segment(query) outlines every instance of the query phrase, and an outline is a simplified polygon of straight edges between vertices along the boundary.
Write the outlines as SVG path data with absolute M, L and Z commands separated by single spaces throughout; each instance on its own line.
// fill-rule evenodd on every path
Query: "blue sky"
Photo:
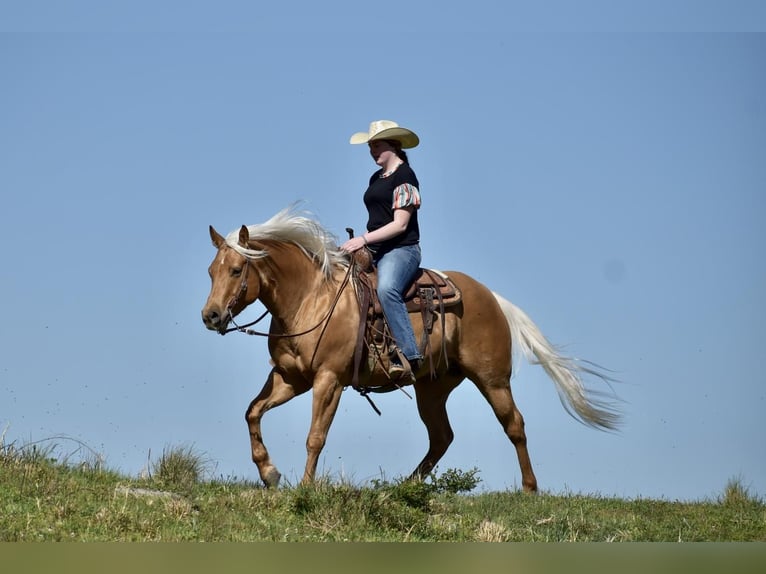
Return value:
M 418 132 L 422 144 L 409 155 L 421 182 L 424 266 L 467 272 L 524 309 L 555 344 L 615 371 L 626 417 L 622 432 L 608 435 L 583 427 L 564 413 L 552 384 L 539 368 L 521 363 L 512 384 L 527 425 L 530 455 L 543 491 L 677 499 L 715 497 L 737 476 L 754 492 L 766 496 L 766 378 L 763 373 L 766 276 L 766 35 L 737 33 L 764 29 L 764 9 L 754 2 L 714 3 L 584 3 L 574 7 L 478 1 L 467 7 L 447 5 L 436 12 L 412 3 L 388 2 L 386 18 L 370 3 L 284 3 L 250 8 L 247 3 L 132 3 L 132 9 L 105 8 L 102 3 L 0 4 L 0 258 L 0 292 L 5 305 L 0 337 L 0 428 L 6 443 L 52 439 L 65 454 L 83 442 L 106 458 L 107 465 L 135 475 L 167 446 L 190 445 L 209 456 L 215 476 L 257 479 L 243 414 L 269 372 L 265 340 L 236 334 L 220 337 L 205 330 L 199 316 L 209 289 L 207 266 L 214 255 L 206 226 L 225 231 L 264 220 L 298 199 L 338 236 L 366 222 L 361 193 L 374 166 L 363 147 L 348 145 L 348 137 L 375 119 L 392 119 Z M 376 398 L 381 417 L 350 390 L 343 398 L 318 471 L 359 481 L 408 474 L 426 453 L 426 435 L 413 401 L 398 392 Z M 466 380 L 447 403 L 456 439 L 438 469 L 478 467 L 486 491 L 518 488 L 520 477 L 514 451 L 475 387 Z M 311 399 L 307 394 L 265 415 L 263 436 L 277 466 L 292 484 L 302 476 Z

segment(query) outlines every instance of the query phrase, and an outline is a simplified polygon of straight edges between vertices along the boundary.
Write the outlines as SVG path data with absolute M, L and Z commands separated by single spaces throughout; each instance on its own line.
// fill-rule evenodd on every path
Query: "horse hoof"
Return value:
M 262 479 L 266 487 L 271 488 L 276 488 L 280 481 L 281 477 L 281 473 L 277 469 L 273 467 L 263 475 Z

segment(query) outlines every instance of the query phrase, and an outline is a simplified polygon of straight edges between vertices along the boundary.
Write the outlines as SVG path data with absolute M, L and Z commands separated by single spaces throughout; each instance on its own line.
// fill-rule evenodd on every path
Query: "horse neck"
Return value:
M 269 255 L 256 263 L 261 285 L 259 298 L 272 315 L 287 324 L 293 324 L 301 318 L 301 311 L 307 302 L 321 300 L 321 295 L 328 291 L 328 285 L 319 266 L 313 261 L 298 247 L 292 244 L 277 242 L 262 242 Z

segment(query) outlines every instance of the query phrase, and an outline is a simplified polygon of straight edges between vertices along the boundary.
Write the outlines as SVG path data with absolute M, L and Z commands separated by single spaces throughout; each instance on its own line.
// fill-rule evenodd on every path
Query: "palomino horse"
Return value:
M 351 383 L 360 312 L 355 289 L 348 280 L 349 256 L 337 248 L 337 238 L 313 219 L 289 207 L 262 224 L 241 227 L 224 238 L 210 226 L 210 234 L 217 253 L 208 270 L 213 285 L 201 315 L 206 328 L 225 334 L 236 315 L 258 299 L 272 316 L 267 341 L 273 367 L 264 386 L 245 413 L 251 441 L 252 458 L 265 485 L 276 486 L 281 476 L 271 459 L 262 439 L 261 420 L 265 412 L 313 388 L 312 417 L 306 444 L 307 459 L 302 482 L 311 482 L 344 388 Z M 435 320 L 431 340 L 432 349 L 446 349 L 447 360 L 438 360 L 431 370 L 428 359 L 419 372 L 414 387 L 418 412 L 428 431 L 429 449 L 411 477 L 423 477 L 433 470 L 454 438 L 445 406 L 449 395 L 465 377 L 471 380 L 488 402 L 517 452 L 524 491 L 534 491 L 538 488 L 527 449 L 524 422 L 511 394 L 512 350 L 521 350 L 530 361 L 540 364 L 554 382 L 565 409 L 583 424 L 602 429 L 615 429 L 620 415 L 608 403 L 584 386 L 581 374 L 591 374 L 607 379 L 598 369 L 559 354 L 524 312 L 464 273 L 447 271 L 448 275 L 462 292 L 462 303 L 444 310 L 444 320 Z M 391 385 L 384 370 L 375 365 L 364 374 L 369 385 Z M 417 338 L 424 327 L 419 314 L 411 315 Z

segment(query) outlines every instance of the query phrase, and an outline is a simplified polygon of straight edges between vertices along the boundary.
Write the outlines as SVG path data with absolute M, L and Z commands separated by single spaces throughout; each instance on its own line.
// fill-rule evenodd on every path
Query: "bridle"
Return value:
M 324 325 L 323 333 L 339 301 L 343 291 L 349 282 L 353 268 L 353 262 L 350 262 L 347 270 L 335 296 L 328 310 L 325 314 L 313 327 L 297 333 L 278 334 L 253 330 L 248 328 L 258 323 L 269 314 L 269 310 L 264 311 L 257 319 L 249 323 L 243 325 L 239 325 L 235 322 L 232 310 L 238 302 L 240 298 L 247 290 L 247 269 L 243 270 L 239 291 L 227 302 L 226 313 L 228 317 L 227 325 L 229 322 L 235 326 L 218 332 L 222 335 L 235 331 L 241 332 L 249 335 L 282 338 L 291 338 L 301 336 L 309 333 Z M 246 266 L 248 267 L 253 264 L 249 259 L 245 258 Z
M 239 290 L 229 301 L 226 306 L 227 326 L 230 322 L 234 327 L 219 331 L 220 336 L 235 331 L 244 332 L 248 334 L 268 336 L 268 333 L 262 333 L 254 331 L 248 333 L 248 328 L 260 322 L 269 312 L 268 309 L 255 320 L 240 327 L 234 320 L 234 316 L 232 310 L 239 300 L 242 295 L 246 292 L 248 287 L 247 280 L 248 268 L 250 264 L 249 260 L 245 258 L 245 268 L 242 272 L 242 276 Z

